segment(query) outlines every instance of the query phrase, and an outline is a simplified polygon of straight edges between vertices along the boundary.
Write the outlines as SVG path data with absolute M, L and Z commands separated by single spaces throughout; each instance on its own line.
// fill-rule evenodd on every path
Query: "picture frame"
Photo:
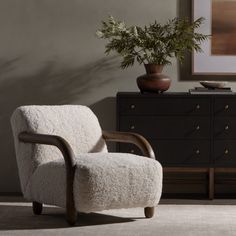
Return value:
M 188 17 L 193 20 L 201 17 L 205 18 L 204 24 L 199 28 L 199 32 L 210 35 L 210 39 L 204 42 L 201 46 L 203 52 L 199 53 L 194 52 L 190 53 L 186 53 L 184 63 L 179 66 L 180 70 L 179 72 L 180 80 L 184 80 L 188 81 L 195 80 L 236 80 L 236 52 L 234 56 L 230 51 L 215 50 L 216 48 L 220 48 L 215 44 L 217 38 L 214 33 L 214 39 L 212 32 L 212 22 L 214 19 L 212 8 L 215 0 L 180 0 L 179 11 L 179 17 Z M 216 8 L 219 6 L 215 5 L 213 6 Z M 212 40 L 215 40 L 214 43 L 214 46 Z M 234 2 L 236 7 L 236 0 Z M 221 4 L 224 4 L 223 0 Z M 220 6 L 222 9 L 222 5 Z M 214 49 L 215 51 L 212 53 Z

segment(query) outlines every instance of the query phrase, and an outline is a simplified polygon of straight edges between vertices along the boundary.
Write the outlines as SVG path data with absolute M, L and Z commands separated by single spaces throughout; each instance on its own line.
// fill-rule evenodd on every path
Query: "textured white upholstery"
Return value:
M 93 153 L 91 154 L 83 154 L 78 157 L 74 185 L 74 196 L 76 209 L 81 212 L 88 212 L 119 208 L 157 206 L 160 197 L 162 186 L 162 169 L 160 165 L 157 161 L 130 154 L 110 153 Z M 31 196 L 30 200 L 65 207 L 66 198 L 65 169 L 65 163 L 61 160 L 41 164 L 33 175 L 30 182 Z
M 27 144 L 18 141 L 18 134 L 23 131 L 28 131 L 28 132 L 45 134 L 58 135 L 67 140 L 72 148 L 75 154 L 93 152 L 107 152 L 106 144 L 102 137 L 101 129 L 97 118 L 89 108 L 85 106 L 71 105 L 65 105 L 61 106 L 23 106 L 16 109 L 12 116 L 11 121 L 15 144 L 16 154 L 22 190 L 26 198 L 27 196 L 27 184 L 30 177 L 39 164 L 59 159 L 63 159 L 61 152 L 56 147 L 43 145 Z
M 34 133 L 58 135 L 68 141 L 76 156 L 76 169 L 74 183 L 74 197 L 76 209 L 82 212 L 87 212 L 118 208 L 157 206 L 159 201 L 162 189 L 162 167 L 157 161 L 132 154 L 108 153 L 105 141 L 102 137 L 102 132 L 98 121 L 96 117 L 90 109 L 84 106 L 68 105 L 62 106 L 26 106 L 20 107 L 13 113 L 11 121 L 13 130 L 17 160 L 22 190 L 25 198 L 29 200 L 44 203 L 65 207 L 66 197 L 66 172 L 64 160 L 60 152 L 56 147 L 19 142 L 18 138 L 18 134 L 23 131 Z

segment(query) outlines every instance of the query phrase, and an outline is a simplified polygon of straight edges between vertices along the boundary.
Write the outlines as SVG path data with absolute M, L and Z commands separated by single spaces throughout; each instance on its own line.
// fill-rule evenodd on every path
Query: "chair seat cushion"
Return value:
M 90 153 L 88 154 L 80 154 L 76 159 L 76 169 L 74 183 L 74 196 L 76 209 L 81 212 L 86 212 L 99 211 L 108 209 L 112 209 L 136 207 L 151 207 L 157 205 L 160 198 L 162 186 L 162 166 L 155 160 L 131 154 L 119 153 Z M 66 199 L 66 174 L 65 165 L 63 160 L 58 160 L 44 163 L 38 167 L 32 176 L 27 189 L 27 198 L 32 201 L 37 201 L 43 203 L 65 207 Z

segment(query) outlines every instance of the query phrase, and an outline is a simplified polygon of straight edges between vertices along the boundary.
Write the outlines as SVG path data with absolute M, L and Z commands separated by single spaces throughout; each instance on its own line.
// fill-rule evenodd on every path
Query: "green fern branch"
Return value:
M 171 64 L 170 58 L 175 57 L 182 63 L 184 59 L 185 52 L 194 50 L 198 52 L 201 51 L 201 43 L 209 38 L 209 35 L 205 35 L 200 33 L 196 33 L 195 30 L 199 28 L 204 22 L 204 18 L 200 18 L 191 23 L 188 19 L 182 19 L 176 18 L 169 20 L 166 24 L 162 25 L 155 21 L 154 23 L 144 27 L 136 26 L 127 26 L 125 22 L 116 20 L 114 17 L 110 16 L 107 21 L 102 21 L 102 26 L 96 33 L 99 38 L 107 40 L 108 42 L 105 47 L 105 53 L 109 54 L 114 51 L 121 55 L 123 59 L 120 65 L 123 69 L 133 65 L 135 61 L 141 64 L 145 63 L 160 64 L 164 65 Z

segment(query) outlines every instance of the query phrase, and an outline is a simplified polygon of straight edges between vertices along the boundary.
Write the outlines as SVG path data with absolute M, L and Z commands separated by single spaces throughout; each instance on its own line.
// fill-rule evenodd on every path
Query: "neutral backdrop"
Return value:
M 115 129 L 115 96 L 118 91 L 138 91 L 136 84 L 136 77 L 144 73 L 144 67 L 137 65 L 124 71 L 119 68 L 120 59 L 116 56 L 105 57 L 104 52 L 104 41 L 95 38 L 95 31 L 99 26 L 102 19 L 107 19 L 108 13 L 131 24 L 144 25 L 156 20 L 163 23 L 179 14 L 184 7 L 184 1 L 168 0 L 64 0 L 0 0 L 0 27 L 1 31 L 0 42 L 0 141 L 0 193 L 13 193 L 20 192 L 18 176 L 10 124 L 9 120 L 12 113 L 17 106 L 28 104 L 81 104 L 90 106 L 99 118 L 103 129 Z M 173 58 L 173 65 L 165 68 L 165 72 L 173 79 L 170 91 L 186 91 L 196 85 L 198 82 L 183 82 L 179 79 L 177 62 Z

